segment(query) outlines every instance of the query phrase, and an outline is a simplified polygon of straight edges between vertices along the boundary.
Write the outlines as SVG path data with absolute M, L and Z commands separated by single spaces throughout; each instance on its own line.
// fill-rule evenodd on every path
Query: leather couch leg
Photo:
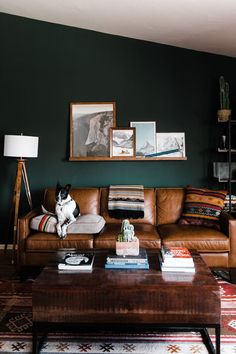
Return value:
M 229 271 L 230 282 L 234 284 L 236 284 L 236 268 L 230 268 Z

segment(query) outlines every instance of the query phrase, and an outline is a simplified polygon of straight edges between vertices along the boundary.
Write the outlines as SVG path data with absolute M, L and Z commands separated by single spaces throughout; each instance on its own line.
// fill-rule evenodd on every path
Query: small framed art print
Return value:
M 110 157 L 121 157 L 119 158 L 126 157 L 135 157 L 135 148 L 136 144 L 135 133 L 135 128 L 110 128 Z

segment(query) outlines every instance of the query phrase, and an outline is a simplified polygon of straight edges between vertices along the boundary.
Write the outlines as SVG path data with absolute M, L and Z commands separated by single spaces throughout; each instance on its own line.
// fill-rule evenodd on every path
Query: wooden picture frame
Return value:
M 156 122 L 154 121 L 131 121 L 130 123 L 130 127 L 132 127 L 136 128 L 136 157 L 144 157 L 150 154 L 152 154 L 156 152 Z
M 110 158 L 114 157 L 124 159 L 130 157 L 135 157 L 136 141 L 136 139 L 135 128 L 110 128 Z
M 110 128 L 116 126 L 116 107 L 115 102 L 71 102 L 70 107 L 70 160 L 107 160 L 110 156 Z

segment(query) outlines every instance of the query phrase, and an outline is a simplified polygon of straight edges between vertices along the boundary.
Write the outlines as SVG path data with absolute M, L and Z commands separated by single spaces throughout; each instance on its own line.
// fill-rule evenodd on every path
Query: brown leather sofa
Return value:
M 230 269 L 232 276 L 236 267 L 236 220 L 231 216 L 224 212 L 221 213 L 220 221 L 221 231 L 215 229 L 201 226 L 189 225 L 179 225 L 178 222 L 182 212 L 185 192 L 184 188 L 144 188 L 144 218 L 129 221 L 135 226 L 135 234 L 139 238 L 141 247 L 146 248 L 159 248 L 163 245 L 170 246 L 184 246 L 198 251 L 209 266 L 213 268 L 226 268 Z M 31 230 L 29 225 L 30 219 L 38 213 L 36 210 L 32 211 L 25 216 L 19 219 L 18 228 L 18 244 L 17 261 L 19 267 L 26 266 L 43 266 L 51 259 L 53 254 L 59 249 L 65 248 L 88 249 L 98 248 L 102 249 L 107 248 L 114 248 L 116 238 L 121 226 L 121 220 L 111 218 L 108 214 L 108 188 L 75 188 L 71 190 L 71 196 L 80 204 L 81 214 L 99 214 L 103 216 L 106 221 L 106 224 L 99 234 L 94 235 L 90 234 L 69 234 L 63 241 L 55 234 L 39 232 Z M 55 188 L 50 188 L 45 191 L 43 204 L 47 210 L 54 211 L 55 203 Z

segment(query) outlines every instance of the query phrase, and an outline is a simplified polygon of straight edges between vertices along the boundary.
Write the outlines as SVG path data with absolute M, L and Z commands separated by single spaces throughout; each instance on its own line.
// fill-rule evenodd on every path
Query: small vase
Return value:
M 139 255 L 139 240 L 137 239 L 138 240 L 127 242 L 121 242 L 117 241 L 116 244 L 116 254 L 124 257 L 130 255 Z
M 218 121 L 220 122 L 224 122 L 228 121 L 231 115 L 231 109 L 221 109 L 217 111 Z

